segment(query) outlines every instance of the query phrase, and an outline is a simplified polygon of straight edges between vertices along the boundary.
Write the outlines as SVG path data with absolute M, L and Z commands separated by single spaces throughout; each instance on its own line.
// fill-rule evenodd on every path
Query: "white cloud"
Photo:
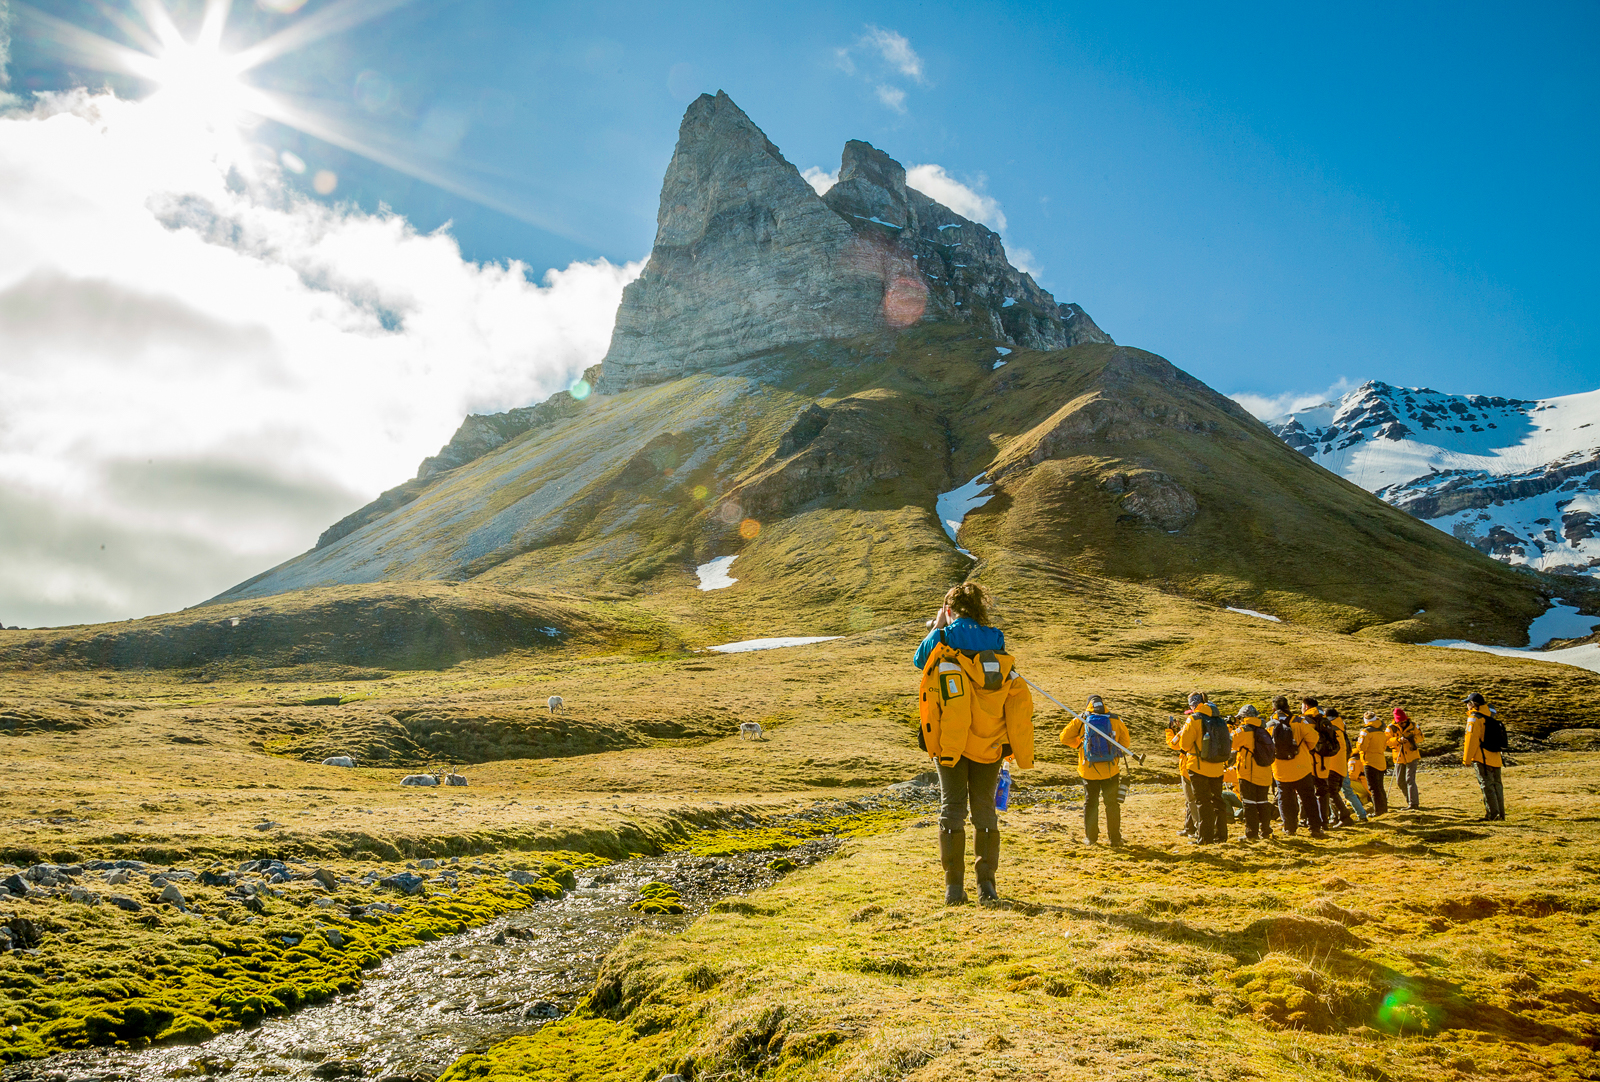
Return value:
M 839 171 L 826 172 L 819 167 L 812 166 L 802 171 L 802 176 L 816 191 L 819 196 L 823 195 L 837 183 Z
M 905 36 L 893 30 L 867 24 L 864 33 L 853 44 L 834 49 L 835 66 L 849 75 L 858 75 L 872 87 L 874 96 L 884 106 L 902 114 L 907 112 L 906 91 L 893 80 L 906 77 L 919 86 L 928 86 L 924 63 Z
M 921 164 L 907 167 L 907 184 L 965 217 L 988 226 L 999 233 L 1006 229 L 1006 218 L 997 200 L 952 178 L 942 166 L 935 164 Z M 983 181 L 981 176 L 977 184 L 981 188 Z
M 922 60 L 914 50 L 906 37 L 892 30 L 885 29 L 869 24 L 865 35 L 860 39 L 859 44 L 876 50 L 884 60 L 902 74 L 911 78 L 920 85 L 925 83 L 924 66 Z
M 905 102 L 906 92 L 902 89 L 886 84 L 879 84 L 875 89 L 875 93 L 880 103 L 902 114 L 906 112 Z
M 81 92 L 43 99 L 33 110 L 0 117 L 0 448 L 0 622 L 30 626 L 131 616 L 193 604 L 310 546 L 322 527 L 404 478 L 448 439 L 465 413 L 523 406 L 564 387 L 604 355 L 621 289 L 641 267 L 581 262 L 529 282 L 526 266 L 468 263 L 448 233 L 419 234 L 401 217 L 317 203 L 283 185 L 276 152 L 198 134 L 143 104 Z
M 1321 392 L 1286 392 L 1275 395 L 1263 395 L 1247 392 L 1236 393 L 1229 396 L 1253 415 L 1264 421 L 1270 421 L 1298 412 L 1335 402 L 1355 386 L 1349 379 L 1342 377 L 1337 381 Z

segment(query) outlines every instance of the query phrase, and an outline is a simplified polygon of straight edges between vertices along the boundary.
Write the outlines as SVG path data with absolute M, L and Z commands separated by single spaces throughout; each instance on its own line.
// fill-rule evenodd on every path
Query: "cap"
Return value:
M 1203 693 L 1197 692 L 1193 692 L 1188 697 L 1188 705 L 1192 707 L 1204 703 L 1206 699 Z
M 1486 701 L 1482 694 L 1475 692 L 1464 699 L 1463 702 L 1478 705 L 1484 705 Z
M 1087 700 L 1090 707 L 1103 707 L 1104 703 L 1102 697 L 1098 695 L 1090 695 Z
M 1239 710 L 1235 717 L 1257 718 L 1259 715 L 1255 707 L 1252 705 L 1247 704 Z

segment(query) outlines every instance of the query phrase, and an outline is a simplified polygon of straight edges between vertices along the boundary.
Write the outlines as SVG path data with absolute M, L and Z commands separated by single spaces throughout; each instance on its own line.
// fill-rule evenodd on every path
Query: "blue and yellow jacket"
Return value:
M 926 657 L 919 691 L 920 734 L 925 750 L 942 765 L 951 766 L 964 757 L 975 763 L 994 763 L 1010 753 L 1020 769 L 1032 768 L 1034 757 L 1033 702 L 1027 685 L 1014 669 L 1014 658 L 1002 652 L 971 652 L 958 650 L 943 642 L 934 642 Z

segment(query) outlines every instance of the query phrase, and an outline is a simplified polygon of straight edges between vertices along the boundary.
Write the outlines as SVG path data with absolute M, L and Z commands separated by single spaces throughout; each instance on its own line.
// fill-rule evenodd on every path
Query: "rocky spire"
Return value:
M 643 275 L 625 289 L 599 388 L 611 392 L 717 366 L 781 345 L 857 334 L 932 319 L 974 322 L 1001 342 L 1037 348 L 1060 348 L 1086 341 L 1110 341 L 1078 307 L 1062 305 L 1009 263 L 998 235 L 907 186 L 904 166 L 869 144 L 852 139 L 843 150 L 839 180 L 822 198 L 726 93 L 700 96 L 687 110 L 663 185 L 655 244 Z

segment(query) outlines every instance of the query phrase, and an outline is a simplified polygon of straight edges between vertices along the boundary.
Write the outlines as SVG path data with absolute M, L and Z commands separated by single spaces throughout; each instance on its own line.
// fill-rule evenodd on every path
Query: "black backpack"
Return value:
M 1256 764 L 1261 767 L 1270 767 L 1277 758 L 1273 738 L 1261 727 L 1254 727 L 1253 738 L 1253 757 Z
M 1267 726 L 1272 738 L 1275 759 L 1280 761 L 1293 760 L 1298 756 L 1299 742 L 1290 720 L 1274 718 Z
M 1337 732 L 1332 723 L 1326 716 L 1319 714 L 1308 718 L 1318 735 L 1318 742 L 1314 753 L 1321 758 L 1326 759 L 1337 756 L 1340 750 L 1340 743 Z
M 1201 723 L 1200 739 L 1198 743 L 1198 758 L 1202 761 L 1210 763 L 1226 763 L 1232 751 L 1231 740 L 1231 733 L 1225 721 L 1219 716 L 1212 714 L 1196 714 Z
M 1507 732 L 1503 724 L 1493 712 L 1483 715 L 1479 715 L 1484 717 L 1484 731 L 1480 744 L 1480 750 L 1488 752 L 1500 753 L 1508 750 L 1508 741 Z

